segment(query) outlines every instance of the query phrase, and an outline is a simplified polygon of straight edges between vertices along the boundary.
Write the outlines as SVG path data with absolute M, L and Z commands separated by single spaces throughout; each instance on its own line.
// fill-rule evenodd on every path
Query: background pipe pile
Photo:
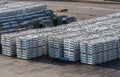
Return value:
M 29 3 L 20 2 L 16 2 L 14 3 L 10 3 L 0 6 L 0 17 L 5 17 L 17 15 L 28 13 L 32 12 L 41 11 L 45 11 L 47 8 L 47 6 L 45 5 L 40 4 L 40 5 L 32 3 L 27 2 Z M 23 9 L 23 7 L 24 7 L 24 8 Z
M 7 33 L 7 30 L 15 29 L 17 29 L 15 30 L 24 28 L 29 29 L 34 29 L 39 28 L 50 27 L 54 26 L 54 21 L 53 23 L 54 19 L 53 21 L 54 14 L 52 10 L 47 9 L 47 6 L 42 4 L 29 3 L 28 1 L 28 3 L 20 2 L 7 2 L 9 3 L 1 6 L 0 7 L 0 30 L 2 31 L 6 31 Z M 39 22 L 43 25 L 41 26 L 40 24 L 39 26 Z
M 52 14 L 52 11 L 48 10 L 44 11 L 39 11 L 25 14 L 17 15 L 18 16 L 13 16 L 5 17 L 0 19 L 0 25 L 1 25 L 0 29 L 3 30 L 17 29 L 24 28 L 29 29 L 33 29 L 40 28 L 41 27 L 41 28 L 45 27 L 52 27 L 53 25 L 53 20 L 51 15 L 50 14 Z M 43 23 L 43 26 L 42 27 L 40 26 L 38 25 L 38 21 L 39 22 Z M 48 16 L 46 12 L 49 12 L 49 15 Z M 45 26 L 46 25 L 48 26 Z

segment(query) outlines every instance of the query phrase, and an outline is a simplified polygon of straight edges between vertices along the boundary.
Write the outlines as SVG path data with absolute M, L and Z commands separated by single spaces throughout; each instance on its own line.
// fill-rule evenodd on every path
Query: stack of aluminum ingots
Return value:
M 22 35 L 22 37 L 28 35 L 39 35 L 40 39 L 41 38 L 45 37 L 44 40 L 47 40 L 48 36 L 56 34 L 56 30 L 57 32 L 56 28 L 52 28 L 53 30 L 52 29 L 53 33 L 51 33 L 51 29 L 47 28 L 46 29 L 42 29 L 30 30 L 18 33 L 16 32 L 17 33 L 7 34 L 3 34 L 1 39 L 2 43 L 1 43 L 3 48 L 2 53 L 5 55 L 11 56 L 15 56 L 16 54 L 16 39 L 17 37 L 21 37 Z M 9 50 L 5 50 L 6 47 L 4 47 L 5 45 L 3 44 L 7 42 L 8 42 L 9 42 L 10 46 L 9 44 L 10 48 L 15 48 L 14 51 L 12 49 L 8 51 Z M 47 54 L 49 53 L 47 51 L 43 51 L 45 56 Z M 44 43 L 46 46 L 47 49 L 47 44 L 48 46 L 47 41 L 44 42 Z M 14 41 L 9 41 L 12 40 Z M 69 31 L 69 30 L 68 29 L 68 31 Z M 40 36 L 41 36 L 41 37 L 40 38 Z M 43 41 L 43 40 L 42 39 L 42 41 Z M 7 43 L 7 44 L 8 44 L 9 43 Z M 5 52 L 6 52 L 6 53 L 5 54 Z M 8 55 L 8 53 L 9 53 L 9 54 Z M 12 54 L 13 53 L 15 54 Z
M 64 39 L 64 58 L 70 61 L 76 61 L 80 60 L 80 43 L 78 42 L 85 40 L 93 38 L 97 38 L 100 36 L 95 34 L 93 36 L 89 35 L 78 36 L 76 37 Z
M 94 34 L 99 33 L 97 35 L 101 34 L 102 36 L 102 32 L 104 34 L 103 32 L 107 31 L 106 32 L 107 34 L 105 35 L 111 35 L 115 34 L 115 31 L 117 30 L 119 33 L 119 30 L 116 29 L 116 30 L 112 30 L 114 29 L 114 26 L 118 26 L 120 19 L 120 18 L 114 18 L 114 20 L 112 19 L 108 20 L 95 23 L 93 23 L 93 24 L 89 26 L 90 25 L 86 26 L 83 26 L 83 28 L 87 28 L 83 31 L 88 32 L 86 34 Z M 74 61 L 79 59 L 75 58 L 75 56 L 78 57 L 76 56 L 78 55 L 73 55 L 74 52 L 72 54 L 72 58 L 70 54 L 69 56 L 71 57 L 68 57 L 68 55 L 69 52 L 68 51 L 69 50 L 65 51 L 67 50 L 65 49 L 64 54 L 65 56 L 66 54 L 65 52 L 67 52 L 68 52 L 67 54 L 67 56 L 67 57 L 64 58 L 68 58 L 70 61 Z M 49 45 L 50 48 L 51 48 L 53 49 L 48 52 L 50 53 L 51 51 L 54 55 L 55 53 L 53 52 L 56 52 L 58 50 L 60 50 L 54 47 L 50 47 L 51 46 L 53 45 Z M 61 43 L 59 43 L 60 45 L 66 47 L 67 45 L 66 44 L 64 45 Z M 56 42 L 56 41 L 54 38 L 52 41 L 52 44 Z M 63 52 L 62 47 L 58 47 L 61 48 L 62 51 L 60 52 Z M 75 50 L 73 47 L 75 46 L 71 47 L 74 49 L 72 50 Z M 84 35 L 86 33 L 82 34 Z M 56 38 L 58 36 L 57 34 Z M 53 54 L 52 57 L 54 57 Z M 64 40 L 65 38 L 62 39 Z M 64 37 L 66 36 L 62 36 Z M 50 39 L 49 41 L 51 41 Z M 77 50 L 79 49 L 75 49 Z M 54 51 L 55 49 L 56 51 Z M 77 32 L 76 33 L 77 35 Z
M 76 36 L 77 37 L 78 36 L 78 37 L 82 35 L 91 35 L 92 36 L 91 34 L 96 34 L 99 35 L 100 33 L 106 31 L 107 30 L 107 32 L 110 31 L 107 35 L 111 35 L 111 34 L 116 33 L 114 32 L 112 33 L 112 31 L 115 31 L 113 30 L 114 25 L 118 25 L 120 20 L 117 18 L 117 21 L 116 21 L 116 18 L 115 21 L 114 20 L 108 20 L 106 21 L 105 22 L 103 21 L 103 23 L 99 22 L 92 25 L 91 26 L 88 26 L 87 27 L 85 26 L 86 27 L 80 28 L 76 30 L 76 28 L 79 28 L 77 27 L 75 28 L 74 26 L 73 30 L 69 28 L 67 28 L 70 29 L 67 33 L 67 30 L 66 30 L 66 34 L 61 34 L 61 35 L 54 35 L 54 36 L 50 36 L 48 42 L 49 43 L 49 56 L 54 57 L 54 58 L 59 58 L 62 57 L 63 55 L 66 55 L 66 52 L 68 52 L 67 54 L 69 53 L 67 49 L 70 49 L 70 47 L 66 48 L 67 47 L 67 45 L 70 46 L 68 45 L 69 43 L 71 44 L 68 40 L 67 38 L 69 37 L 72 37 L 68 39 L 70 39 Z M 75 59 L 75 56 L 77 56 L 77 55 L 74 55 L 74 56 L 72 55 L 73 57 L 72 58 L 74 58 L 74 59 L 71 60 L 68 58 L 70 61 L 75 61 L 79 59 Z M 77 39 L 74 39 L 72 41 L 78 41 L 78 40 L 81 40 L 81 38 L 79 38 L 78 40 Z M 73 42 L 74 46 L 72 45 L 71 46 L 73 46 L 73 47 L 71 47 L 71 48 L 73 48 L 73 50 L 75 50 L 74 48 L 74 46 L 77 47 L 75 46 L 76 44 L 74 44 L 74 42 Z M 66 38 L 67 40 L 64 42 L 65 45 L 63 45 L 63 42 Z M 63 47 L 64 46 L 64 48 L 66 48 L 64 52 Z M 110 25 L 111 23 L 114 24 L 114 25 Z M 117 32 L 117 29 L 116 29 L 116 32 Z M 68 36 L 68 35 L 71 35 L 71 36 Z M 76 50 L 79 50 L 79 49 L 76 49 Z M 63 54 L 63 51 L 65 54 Z M 101 23 L 100 25 L 99 23 Z M 113 22 L 116 22 L 116 23 Z M 68 43 L 68 44 L 65 44 Z M 72 54 L 74 53 L 75 54 L 74 52 Z M 64 57 L 67 58 L 67 57 Z M 112 21 L 110 22 L 110 21 Z M 116 23 L 118 23 L 116 24 Z M 103 24 L 105 24 L 103 25 Z M 75 42 L 75 43 L 77 43 Z M 112 31 L 111 31 L 112 30 Z M 102 34 L 101 35 L 102 35 Z M 68 42 L 67 41 L 68 41 Z M 70 57 L 71 58 L 71 57 Z M 78 58 L 78 57 L 77 58 Z
M 16 52 L 16 39 L 19 37 L 23 37 L 28 38 L 26 36 L 30 35 L 34 35 L 38 36 L 38 40 L 37 41 L 39 46 L 39 50 L 42 51 L 43 55 L 47 55 L 48 53 L 47 49 L 46 51 L 48 44 L 47 45 L 48 37 L 49 36 L 57 33 L 51 33 L 51 30 L 48 28 L 44 29 L 42 29 L 30 30 L 21 32 L 17 32 L 8 34 L 3 34 L 1 37 L 1 43 L 3 48 L 2 49 L 2 54 L 10 56 L 14 56 L 17 55 Z M 10 49 L 11 47 L 11 50 L 4 49 L 6 48 L 6 44 L 8 47 L 8 44 Z M 43 48 L 42 46 L 43 44 Z M 12 54 L 13 53 L 15 54 Z
M 77 37 L 73 38 L 70 38 L 64 39 L 64 51 L 63 49 L 64 53 L 64 58 L 70 61 L 76 61 L 80 60 L 80 55 L 79 42 L 77 42 L 81 39 Z M 82 37 L 81 36 L 81 38 L 82 38 Z
M 26 59 L 30 59 L 38 57 L 44 55 L 46 55 L 47 50 L 47 46 L 46 42 L 47 44 L 47 39 L 44 37 L 37 35 L 29 35 L 22 37 L 18 37 L 16 41 L 17 53 L 17 57 L 19 58 Z
M 8 37 L 6 34 L 6 36 L 1 38 L 2 50 L 2 54 L 10 56 L 15 56 L 16 54 L 16 43 L 14 42 L 17 42 L 13 39 L 15 39 L 15 36 L 13 36 L 14 34 L 15 33 L 11 34 L 8 34 Z M 17 35 L 16 36 L 17 38 Z M 7 40 L 6 41 L 6 39 L 7 39 Z
M 37 43 L 37 39 L 38 41 L 37 36 L 33 36 L 29 35 L 31 36 L 27 35 L 29 36 L 21 37 L 17 38 L 17 42 L 16 40 L 17 44 L 16 43 L 17 51 L 17 56 L 18 58 L 29 59 L 37 57 L 38 55 L 37 46 L 38 48 Z M 42 53 L 39 53 L 39 55 L 42 55 Z
M 76 61 L 80 59 L 78 58 L 82 59 L 83 58 L 79 58 L 83 56 L 79 56 L 78 53 L 80 53 L 79 50 L 80 50 L 79 45 L 80 40 L 81 42 L 87 40 L 94 39 L 92 38 L 96 39 L 107 36 L 111 36 L 112 34 L 112 36 L 117 34 L 118 32 L 119 34 L 119 28 L 117 29 L 118 28 L 114 29 L 112 29 L 116 27 L 114 26 L 118 26 L 119 23 L 114 25 L 109 25 L 107 28 L 107 24 L 105 27 L 92 28 L 92 33 L 91 30 L 87 31 L 88 33 L 87 34 L 89 35 L 82 35 L 77 37 L 64 39 L 64 58 L 69 60 L 70 61 Z M 116 51 L 115 52 L 115 56 L 114 57 L 112 56 L 113 52 L 111 55 L 112 58 L 111 59 L 116 59 L 117 55 L 116 54 L 117 48 L 115 49 Z M 110 59 L 110 58 L 106 60 L 109 60 L 110 62 Z M 115 43 L 114 46 L 116 46 Z M 102 60 L 101 62 L 103 62 Z
M 35 34 L 40 33 L 44 31 L 45 30 L 41 31 L 43 30 L 27 30 L 29 31 L 25 31 L 18 33 L 18 32 L 6 34 L 3 34 L 1 37 L 2 50 L 2 54 L 10 56 L 16 56 L 16 38 L 21 36 L 32 35 L 37 35 Z M 7 48 L 7 49 L 6 50 L 6 48 Z M 9 49 L 8 50 L 8 48 L 9 48 Z
M 80 30 L 79 32 L 75 32 L 71 33 L 73 32 L 69 33 L 58 35 L 49 36 L 48 40 L 49 52 L 49 56 L 55 58 L 60 58 L 64 56 L 63 46 L 64 48 L 63 43 L 65 38 L 70 38 L 80 36 L 82 32 Z
M 117 56 L 118 54 L 118 59 L 120 59 L 120 39 L 118 41 L 118 53 Z M 120 38 L 120 34 L 120 33 L 117 34 L 114 35 L 118 37 Z
M 116 59 L 117 59 L 118 49 L 117 51 L 118 46 L 118 42 L 119 38 L 117 37 L 101 37 L 103 38 L 94 39 L 81 42 L 80 43 L 80 51 L 81 55 L 80 53 L 81 58 L 80 56 L 81 63 L 91 64 L 91 65 L 103 63 L 109 61 Z

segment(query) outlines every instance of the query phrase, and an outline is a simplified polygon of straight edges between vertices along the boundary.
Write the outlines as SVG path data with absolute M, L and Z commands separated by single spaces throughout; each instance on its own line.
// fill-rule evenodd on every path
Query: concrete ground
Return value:
M 82 64 L 81 64 L 78 62 L 63 62 L 58 60 L 47 58 L 49 57 L 41 57 L 31 60 L 31 61 L 19 59 L 11 57 L 7 57 L 2 55 L 0 55 L 0 77 L 120 77 L 120 60 L 117 60 L 110 62 L 99 65 L 93 66 Z
M 106 15 L 118 12 L 120 12 L 120 4 L 99 4 L 95 3 L 97 4 L 93 3 L 95 4 L 90 3 L 86 3 L 74 2 L 48 2 L 44 1 L 46 2 L 41 2 L 39 3 L 47 4 L 49 8 L 54 10 L 59 7 L 68 8 L 68 13 L 66 13 L 64 14 L 71 15 L 72 15 L 78 18 L 79 19 L 88 19 L 92 18 Z
M 14 57 L 9 57 L 1 55 L 0 56 L 0 77 L 120 77 L 120 60 L 117 60 L 106 63 L 99 65 L 93 66 L 82 64 L 81 64 L 78 62 L 62 62 L 58 60 L 53 59 L 46 57 L 40 57 L 29 61 L 27 60 L 18 59 Z M 42 3 L 47 4 L 49 8 L 53 9 L 54 10 L 58 7 L 64 7 L 69 9 L 69 10 L 68 14 L 71 15 L 78 17 L 80 20 L 83 19 L 88 19 L 100 16 L 103 16 L 109 14 L 115 13 L 120 11 L 120 5 L 116 4 L 94 4 L 90 3 L 68 2 L 49 2 L 45 1 L 43 2 L 39 2 Z

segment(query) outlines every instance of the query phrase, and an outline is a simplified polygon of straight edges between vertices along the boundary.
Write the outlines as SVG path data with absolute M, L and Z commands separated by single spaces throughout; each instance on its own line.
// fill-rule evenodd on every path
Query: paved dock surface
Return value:
M 68 13 L 64 13 L 62 14 L 72 15 L 78 18 L 79 20 L 88 19 L 92 18 L 106 15 L 118 12 L 120 12 L 120 4 L 105 4 L 93 3 L 89 3 L 75 2 L 65 2 L 51 1 L 47 1 L 33 0 L 28 1 L 31 2 L 29 1 L 33 2 L 40 3 L 48 5 L 48 9 L 49 8 L 53 10 L 57 9 L 59 7 L 67 8 L 68 9 Z
M 120 77 L 120 60 L 117 60 L 110 62 L 99 65 L 93 66 L 82 64 L 81 64 L 78 62 L 63 62 L 56 59 L 51 59 L 47 57 L 41 57 L 34 59 L 30 61 L 27 60 L 17 59 L 13 57 L 8 57 L 1 55 L 0 56 L 0 77 Z
M 76 16 L 74 17 L 76 17 L 80 19 L 88 19 L 92 18 L 106 15 L 118 12 L 120 12 L 120 5 L 114 4 L 98 4 L 86 3 L 72 2 L 59 2 L 61 3 L 57 2 L 43 2 L 43 3 L 48 5 L 49 7 L 50 8 L 54 10 L 58 7 L 68 8 L 68 13 L 65 14 Z

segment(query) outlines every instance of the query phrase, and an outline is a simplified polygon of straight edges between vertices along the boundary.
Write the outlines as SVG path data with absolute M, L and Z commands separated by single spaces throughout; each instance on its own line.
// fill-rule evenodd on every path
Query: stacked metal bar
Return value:
M 27 35 L 27 34 L 31 34 L 32 33 L 32 34 L 41 33 L 42 32 L 42 30 L 44 31 L 46 31 L 46 29 L 45 30 L 42 29 L 42 30 L 38 30 L 38 32 L 37 32 L 37 30 L 33 30 L 33 32 L 29 30 L 29 31 L 26 31 L 26 33 L 24 31 L 23 34 L 22 34 L 22 32 L 21 33 L 19 33 L 19 35 Z M 70 32 L 72 29 L 68 29 L 68 32 Z M 48 31 L 51 31 L 49 28 Z M 54 32 L 54 28 L 53 28 L 53 32 Z M 57 29 L 55 29 L 55 33 Z M 15 41 L 15 38 L 14 38 Z M 74 35 L 74 33 L 73 34 Z M 75 35 L 77 35 L 75 34 Z M 59 28 L 58 29 L 59 29 Z M 66 28 L 65 28 L 66 29 Z M 66 31 L 67 32 L 67 31 Z M 77 32 L 76 32 L 77 33 Z M 64 37 L 64 36 L 63 36 Z M 14 44 L 14 43 L 13 43 Z
M 28 35 L 35 35 L 39 36 L 38 43 L 40 46 L 41 44 L 45 46 L 42 48 L 47 49 L 47 41 L 48 35 L 51 35 L 51 32 L 49 32 L 49 29 L 45 29 L 46 30 L 31 30 L 20 32 L 21 33 L 18 32 L 10 34 L 3 34 L 1 38 L 1 42 L 3 49 L 2 47 L 3 51 L 2 49 L 2 54 L 10 56 L 14 56 L 17 55 L 16 52 L 16 38 L 19 37 L 24 37 Z M 12 49 L 10 50 L 5 49 L 7 44 L 7 47 L 9 44 L 9 48 L 15 48 L 14 51 Z M 45 56 L 47 54 L 47 50 L 45 51 L 46 50 L 42 51 Z M 45 33 L 44 31 L 47 31 L 48 30 L 49 33 Z M 41 47 L 39 49 L 43 47 L 41 45 Z M 15 54 L 12 54 L 13 53 Z
M 119 38 L 117 37 L 104 37 L 102 38 L 94 39 L 82 42 L 80 42 L 80 48 L 81 58 L 80 56 L 81 63 L 92 64 L 90 65 L 98 64 L 109 61 L 116 59 L 117 59 L 118 49 L 117 51 L 118 46 L 118 42 Z
M 117 56 L 119 60 L 120 58 L 120 39 L 118 41 L 118 49 L 117 47 L 118 51 L 118 52 Z M 120 37 L 120 33 L 116 34 L 113 36 L 117 36 L 119 39 Z M 118 29 L 118 26 L 117 27 Z
M 29 35 L 21 37 L 18 37 L 17 40 L 16 44 L 17 46 L 16 45 L 17 53 L 17 57 L 19 58 L 26 59 L 30 59 L 44 55 L 47 55 L 48 54 L 48 50 L 47 41 L 48 40 L 47 37 L 49 35 L 51 35 L 51 33 L 47 34 L 49 33 L 45 34 L 47 33 L 41 33 L 43 34 Z
M 12 35 L 14 35 L 14 33 L 12 34 L 7 34 L 10 36 L 5 35 L 7 36 L 1 38 L 2 50 L 2 54 L 10 56 L 16 56 L 16 41 L 14 40 L 15 38 L 16 37 Z M 17 35 L 16 36 L 17 38 Z M 7 39 L 7 40 L 6 41 L 6 39 Z
M 80 31 L 78 32 L 73 32 L 72 34 L 72 32 L 64 34 L 58 35 L 54 35 L 49 37 L 48 41 L 49 47 L 49 56 L 54 58 L 58 58 L 63 57 L 64 52 L 63 47 L 64 47 L 63 44 L 65 38 L 70 38 L 80 36 L 82 32 Z
M 85 40 L 93 38 L 98 38 L 99 36 L 100 35 L 93 34 L 93 36 L 89 35 L 83 35 L 71 38 L 64 39 L 64 58 L 70 61 L 76 61 L 80 60 L 80 43 L 78 42 Z
M 10 35 L 9 34 L 4 34 L 2 35 L 2 38 L 1 38 L 2 40 L 1 39 L 2 43 L 1 44 L 2 44 L 2 46 L 4 46 L 4 42 L 6 42 L 9 41 L 11 45 L 10 47 L 12 47 L 13 48 L 16 45 L 16 38 L 21 36 L 26 36 L 26 35 L 37 35 L 38 34 L 42 36 L 45 36 L 46 39 L 48 38 L 48 36 L 50 36 L 50 35 L 58 34 L 56 33 L 57 30 L 59 30 L 61 34 L 61 30 L 59 30 L 60 29 L 60 27 L 57 28 L 46 28 L 46 29 L 28 30 L 28 31 L 21 32 L 19 33 L 18 32 L 13 34 L 13 33 Z M 13 51 L 8 51 L 9 52 L 9 56 L 13 56 L 17 54 L 11 55 L 11 53 L 10 52 L 13 52 L 16 53 L 16 50 Z M 8 55 L 8 54 L 6 54 L 7 53 L 7 51 L 4 51 L 4 49 L 5 47 L 3 47 L 3 51 L 2 51 L 4 55 Z M 14 41 L 9 41 L 9 37 L 11 40 L 14 40 Z M 66 27 L 65 28 L 63 28 L 64 31 L 66 29 Z M 51 32 L 53 32 L 52 34 Z M 6 52 L 5 54 L 4 52 Z M 46 52 L 45 54 L 47 54 Z M 6 38 L 6 39 L 3 39 Z M 61 28 L 62 28 L 62 27 Z M 69 30 L 68 30 L 69 31 Z M 14 37 L 14 38 L 13 38 Z M 46 43 L 45 43 L 46 44 Z
M 79 42 L 85 41 L 86 40 L 90 40 L 94 38 L 95 39 L 107 36 L 111 36 L 112 34 L 112 36 L 117 34 L 118 32 L 119 34 L 119 28 L 114 29 L 116 25 L 117 27 L 119 23 L 113 25 L 109 25 L 108 28 L 106 24 L 105 27 L 92 28 L 92 32 L 89 30 L 90 31 L 86 31 L 88 32 L 87 35 L 83 35 L 73 38 L 64 39 L 64 58 L 70 61 L 75 61 L 80 60 L 77 58 L 83 59 L 81 58 L 80 57 L 77 53 L 80 53 Z M 89 34 L 90 33 L 92 34 Z
M 113 24 L 119 23 L 119 21 L 120 21 L 117 17 L 114 22 L 114 20 L 108 20 L 104 22 L 103 20 L 103 22 L 99 22 L 94 24 L 90 26 L 86 26 L 82 28 L 81 26 L 81 28 L 76 30 L 76 28 L 78 28 L 77 26 L 75 29 L 75 27 L 72 29 L 69 28 L 70 30 L 68 33 L 59 35 L 50 36 L 48 41 L 49 45 L 49 56 L 56 58 L 60 58 L 63 57 L 64 53 L 63 55 L 64 50 L 63 50 L 66 45 L 66 43 L 64 46 L 63 41 L 68 38 L 70 39 L 70 37 L 73 38 L 74 37 L 78 37 L 84 35 L 89 35 L 99 33 L 96 35 L 98 35 L 103 31 L 104 31 L 108 30 L 109 32 L 109 28 L 111 30 L 113 28 L 111 24 L 110 26 L 111 22 Z M 76 39 L 72 40 L 72 41 L 76 41 L 74 40 Z M 72 57 L 78 56 L 76 55 Z M 76 60 L 72 60 L 70 61 L 74 61 Z M 70 48 L 69 46 L 67 49 Z M 80 37 L 79 41 L 81 39 Z M 69 42 L 67 39 L 68 43 L 69 43 Z M 104 25 L 106 26 L 101 26 Z M 78 50 L 77 48 L 76 50 Z M 99 24 L 100 23 L 102 24 Z M 70 35 L 72 36 L 69 36 Z
M 64 58 L 70 61 L 76 61 L 80 60 L 80 55 L 79 42 L 77 42 L 81 39 L 80 38 L 76 38 L 75 36 L 75 39 L 71 38 L 67 39 L 64 40 L 64 51 L 63 49 L 64 53 Z M 81 38 L 82 38 L 82 37 L 81 36 Z
M 34 58 L 38 56 L 37 53 L 38 53 L 37 48 L 38 47 L 37 44 L 37 39 L 38 41 L 37 36 L 33 36 L 29 35 L 31 36 L 20 37 L 16 39 L 18 40 L 15 42 L 17 42 L 16 46 L 17 44 L 17 56 L 18 58 L 29 59 Z M 41 55 L 42 55 L 42 53 L 38 54 Z

